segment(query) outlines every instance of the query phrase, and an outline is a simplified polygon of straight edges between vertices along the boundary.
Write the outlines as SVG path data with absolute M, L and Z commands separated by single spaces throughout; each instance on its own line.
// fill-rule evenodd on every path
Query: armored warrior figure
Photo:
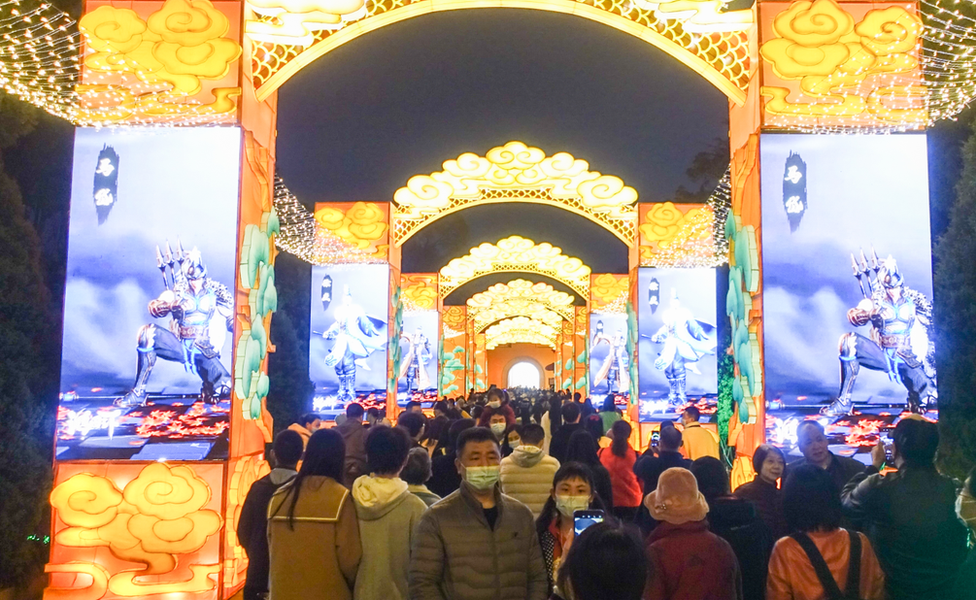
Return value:
M 663 326 L 649 338 L 652 342 L 664 345 L 653 365 L 658 369 L 664 371 L 669 384 L 668 402 L 672 405 L 681 405 L 687 401 L 686 391 L 687 371 L 700 375 L 695 363 L 707 354 L 713 354 L 716 346 L 713 326 L 696 320 L 688 309 L 682 306 L 675 290 L 672 291 L 669 307 L 662 315 Z
M 413 335 L 404 334 L 400 337 L 410 345 L 401 365 L 398 379 L 406 378 L 408 395 L 415 390 L 425 390 L 431 387 L 430 380 L 426 367 L 431 357 L 429 341 L 419 326 Z
M 604 332 L 603 321 L 597 321 L 597 331 L 592 341 L 593 347 L 605 342 L 609 347 L 609 352 L 595 378 L 594 387 L 607 380 L 609 393 L 623 393 L 628 391 L 630 387 L 629 368 L 629 359 L 626 347 L 626 337 L 620 329 L 611 337 Z
M 852 254 L 854 274 L 859 283 L 863 298 L 856 307 L 847 311 L 847 319 L 855 328 L 871 324 L 870 338 L 854 332 L 843 334 L 839 341 L 839 352 L 841 376 L 839 397 L 821 412 L 826 415 L 835 416 L 850 414 L 853 408 L 852 394 L 856 379 L 861 367 L 886 373 L 890 380 L 907 388 L 907 408 L 914 413 L 921 413 L 927 405 L 934 405 L 937 398 L 935 382 L 934 347 L 929 338 L 928 329 L 932 323 L 932 304 L 923 294 L 905 286 L 895 259 L 890 256 L 882 262 L 873 251 L 870 266 L 862 251 L 860 265 Z
M 117 403 L 123 406 L 145 405 L 146 387 L 157 358 L 183 364 L 187 372 L 197 375 L 202 380 L 201 399 L 209 404 L 230 396 L 230 373 L 220 360 L 220 351 L 227 332 L 233 330 L 234 308 L 233 296 L 227 287 L 207 276 L 207 270 L 197 247 L 185 253 L 180 242 L 175 256 L 167 242 L 165 259 L 157 246 L 157 266 L 162 273 L 165 289 L 159 297 L 149 302 L 148 311 L 153 318 L 172 317 L 168 330 L 156 324 L 147 324 L 140 328 L 137 337 L 138 362 L 134 387 Z
M 387 341 L 380 334 L 373 322 L 359 305 L 354 304 L 347 285 L 345 286 L 341 305 L 334 312 L 335 321 L 322 335 L 325 340 L 335 340 L 333 346 L 325 359 L 326 366 L 333 367 L 339 380 L 338 401 L 346 403 L 355 401 L 356 370 L 357 366 L 369 371 L 369 366 L 365 361 L 373 352 L 383 347 Z

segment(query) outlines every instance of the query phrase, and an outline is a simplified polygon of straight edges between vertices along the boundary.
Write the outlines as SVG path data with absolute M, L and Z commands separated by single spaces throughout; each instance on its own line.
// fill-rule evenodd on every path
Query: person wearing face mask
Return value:
M 959 518 L 969 527 L 971 536 L 976 536 L 976 467 L 970 471 L 956 503 L 956 511 Z M 957 600 L 963 600 L 971 597 L 976 589 L 976 548 L 971 548 L 967 559 L 959 571 L 955 587 Z
M 604 505 L 594 491 L 592 471 L 586 465 L 576 462 L 570 462 L 559 467 L 552 480 L 552 486 L 547 499 L 536 522 L 536 529 L 545 562 L 550 590 L 554 584 L 562 560 L 566 555 L 574 539 L 575 532 L 573 515 L 576 510 L 598 509 L 605 510 Z
M 429 508 L 422 517 L 413 539 L 409 579 L 409 597 L 413 600 L 546 600 L 548 590 L 548 579 L 531 512 L 523 503 L 501 493 L 499 482 L 501 453 L 497 440 L 489 428 L 475 427 L 461 432 L 457 439 L 456 467 L 462 479 L 460 488 Z
M 511 407 L 507 391 L 497 388 L 492 387 L 487 393 L 486 398 L 487 402 L 484 410 L 478 418 L 478 427 L 488 427 L 494 414 L 499 414 L 503 415 L 508 426 L 514 426 L 516 423 L 516 417 L 513 408 Z
M 500 476 L 502 491 L 527 505 L 537 518 L 550 495 L 550 489 L 553 477 L 559 468 L 559 462 L 545 453 L 542 448 L 544 437 L 544 431 L 540 425 L 530 424 L 523 428 L 520 445 L 513 450 L 512 454 L 501 461 Z

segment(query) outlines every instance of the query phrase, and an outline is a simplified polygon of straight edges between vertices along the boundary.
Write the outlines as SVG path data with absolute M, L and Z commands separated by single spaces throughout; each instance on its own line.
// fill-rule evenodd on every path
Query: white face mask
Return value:
M 506 423 L 494 423 L 490 424 L 491 431 L 497 436 L 495 437 L 501 436 L 504 432 L 507 426 Z
M 488 403 L 488 407 L 495 409 L 499 408 L 501 405 L 501 401 L 492 401 Z
M 568 518 L 572 518 L 576 510 L 588 510 L 590 503 L 590 496 L 577 496 L 556 494 L 555 499 L 555 505 L 560 514 Z

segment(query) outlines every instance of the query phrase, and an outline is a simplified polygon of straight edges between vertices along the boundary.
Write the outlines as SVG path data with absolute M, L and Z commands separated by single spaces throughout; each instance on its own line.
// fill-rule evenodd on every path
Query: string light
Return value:
M 728 241 L 725 237 L 725 223 L 731 209 L 731 168 L 727 169 L 705 204 L 705 209 L 700 211 L 671 238 L 654 253 L 650 260 L 641 260 L 641 266 L 650 266 L 662 268 L 705 268 L 721 266 L 728 263 Z
M 346 242 L 324 227 L 319 227 L 312 213 L 300 203 L 296 196 L 288 189 L 281 177 L 275 176 L 274 205 L 280 224 L 280 234 L 275 236 L 275 241 L 278 248 L 294 255 L 314 265 L 326 265 L 374 263 L 386 262 L 375 257 L 370 253 Z

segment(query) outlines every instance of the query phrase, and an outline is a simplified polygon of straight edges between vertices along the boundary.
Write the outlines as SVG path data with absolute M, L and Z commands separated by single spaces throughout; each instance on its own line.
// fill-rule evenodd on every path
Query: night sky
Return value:
M 375 31 L 322 56 L 286 83 L 279 92 L 277 170 L 292 191 L 307 205 L 325 201 L 388 201 L 411 175 L 441 170 L 441 163 L 469 150 L 482 155 L 492 147 L 517 139 L 551 154 L 563 150 L 590 162 L 590 169 L 618 176 L 638 191 L 641 202 L 668 200 L 679 185 L 694 187 L 684 174 L 693 157 L 717 137 L 727 138 L 728 99 L 708 82 L 667 54 L 629 35 L 578 17 L 527 10 L 491 9 L 426 15 Z M 564 210 L 536 205 L 504 204 L 467 209 L 428 226 L 404 245 L 404 272 L 435 271 L 473 246 L 515 234 L 555 244 L 590 265 L 594 272 L 627 272 L 626 246 L 606 230 Z M 471 294 L 491 283 L 483 278 Z

